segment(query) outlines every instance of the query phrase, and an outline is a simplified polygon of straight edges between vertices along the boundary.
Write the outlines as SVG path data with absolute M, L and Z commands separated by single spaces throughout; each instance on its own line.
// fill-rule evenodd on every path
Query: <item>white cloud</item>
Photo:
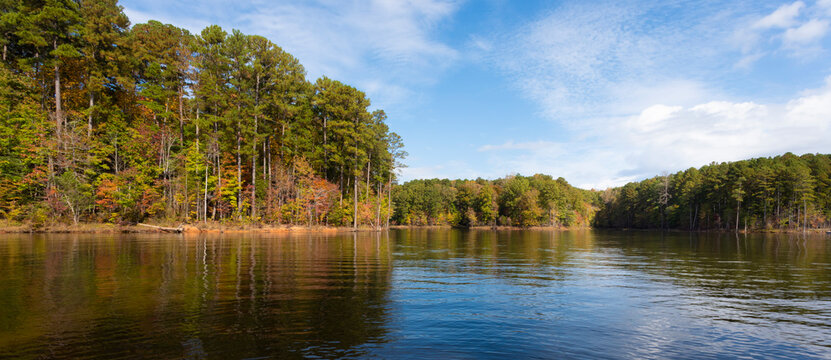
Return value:
M 154 18 L 188 28 L 197 33 L 205 26 L 212 23 L 221 25 L 228 31 L 236 27 L 247 33 L 265 36 L 299 59 L 312 79 L 325 75 L 354 85 L 365 90 L 372 99 L 374 108 L 410 100 L 411 88 L 436 82 L 440 73 L 459 58 L 458 51 L 438 39 L 434 33 L 438 25 L 450 18 L 460 6 L 458 0 L 324 0 L 275 2 L 262 0 L 241 3 L 213 0 L 207 2 L 173 3 L 162 0 L 125 0 L 125 11 L 133 22 Z
M 204 20 L 182 16 L 166 16 L 162 14 L 145 12 L 125 7 L 124 12 L 128 17 L 132 25 L 141 23 L 145 23 L 151 20 L 155 20 L 165 24 L 173 24 L 177 26 L 188 30 L 193 34 L 198 34 L 203 29 L 211 24 L 210 22 Z
M 812 59 L 823 53 L 822 47 L 819 43 L 828 33 L 831 22 L 831 0 L 819 0 L 811 6 L 799 1 L 781 6 L 771 13 L 751 23 L 736 30 L 732 37 L 734 43 L 739 46 L 744 56 L 736 64 L 736 68 L 748 68 L 755 62 L 765 56 L 781 52 L 793 57 L 805 59 Z
M 593 129 L 594 142 L 575 140 L 563 142 L 532 141 L 519 143 L 510 141 L 500 145 L 487 145 L 479 148 L 490 156 L 493 174 L 509 173 L 518 171 L 527 174 L 541 172 L 561 176 L 584 188 L 601 188 L 621 185 L 627 182 L 653 176 L 665 170 L 673 172 L 691 167 L 699 167 L 714 161 L 734 161 L 754 157 L 775 155 L 790 151 L 795 153 L 818 152 L 831 152 L 831 87 L 831 76 L 824 87 L 803 93 L 784 103 L 761 104 L 753 102 L 712 101 L 690 106 L 669 106 L 657 104 L 645 108 L 638 114 L 622 118 L 611 118 L 600 121 L 606 126 Z
M 797 27 L 787 29 L 784 34 L 783 41 L 786 46 L 796 46 L 814 42 L 821 39 L 828 33 L 829 27 L 829 20 L 821 20 L 813 19 Z
M 490 172 L 495 175 L 515 172 L 530 173 L 542 172 L 564 177 L 583 187 L 604 187 L 654 175 L 664 170 L 675 171 L 716 161 L 731 161 L 786 152 L 830 152 L 831 85 L 804 94 L 788 96 L 789 90 L 781 91 L 771 98 L 746 101 L 751 94 L 770 94 L 758 84 L 792 86 L 780 79 L 743 79 L 755 62 L 767 56 L 787 55 L 786 62 L 790 57 L 822 53 L 822 38 L 828 30 L 828 20 L 816 10 L 826 3 L 790 2 L 767 12 L 755 2 L 722 2 L 702 1 L 694 9 L 650 2 L 620 3 L 567 3 L 496 42 L 492 62 L 514 79 L 517 88 L 539 105 L 544 116 L 554 121 L 570 140 L 560 142 L 538 141 L 532 137 L 524 142 L 508 141 L 480 147 L 480 151 L 489 158 Z
M 720 95 L 718 90 L 711 88 L 699 81 L 684 79 L 655 79 L 648 81 L 644 79 L 640 81 L 636 80 L 614 85 L 609 91 L 610 97 L 608 101 L 608 107 L 614 110 L 619 114 L 626 115 L 638 112 L 647 107 L 656 103 L 666 104 L 672 106 L 697 104 L 710 98 Z
M 735 68 L 742 69 L 747 69 L 751 67 L 751 65 L 766 55 L 766 52 L 757 52 L 745 55 L 735 64 Z
M 793 100 L 788 103 L 786 107 L 786 120 L 789 125 L 801 127 L 813 128 L 820 133 L 827 132 L 831 124 L 831 76 L 826 79 L 826 85 L 824 89 L 808 92 L 801 97 Z
M 587 115 L 598 117 L 623 115 L 652 104 L 684 105 L 701 101 L 704 94 L 711 94 L 712 89 L 695 79 L 712 77 L 732 63 L 721 55 L 734 46 L 730 43 L 734 19 L 726 15 L 736 11 L 729 5 L 704 2 L 693 9 L 685 9 L 681 12 L 669 5 L 649 2 L 627 3 L 614 2 L 601 4 L 578 2 L 561 5 L 552 12 L 497 41 L 492 60 L 498 67 L 514 77 L 516 86 L 527 96 L 541 105 L 543 113 L 549 118 L 561 121 L 583 118 Z
M 780 28 L 787 28 L 792 26 L 796 23 L 796 19 L 805 5 L 802 1 L 797 1 L 791 4 L 782 5 L 772 13 L 760 19 L 753 24 L 753 28 L 759 29 Z
M 629 128 L 636 132 L 649 132 L 658 128 L 662 127 L 662 123 L 672 118 L 674 114 L 682 110 L 683 108 L 679 106 L 668 106 L 659 104 L 651 106 L 642 111 L 640 115 L 632 118 L 629 122 Z
M 397 73 L 408 73 L 413 67 L 422 68 L 435 65 L 445 66 L 458 56 L 455 50 L 431 37 L 431 31 L 437 23 L 453 14 L 458 6 L 455 2 L 443 0 L 411 1 L 376 0 L 372 1 L 319 1 L 269 5 L 254 13 L 243 13 L 238 20 L 246 24 L 251 32 L 261 33 L 270 37 L 300 58 L 313 71 L 338 76 L 346 72 L 363 71 L 372 67 L 367 64 L 377 61 L 389 67 Z

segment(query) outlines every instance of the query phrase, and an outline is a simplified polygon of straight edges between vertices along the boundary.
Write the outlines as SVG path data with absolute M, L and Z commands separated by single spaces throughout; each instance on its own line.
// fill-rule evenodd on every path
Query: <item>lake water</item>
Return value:
M 375 233 L 201 236 L 151 235 L 0 235 L 0 357 L 45 358 L 416 358 L 421 359 L 476 358 L 831 358 L 831 236 L 757 235 L 582 231 L 475 231 L 414 229 Z

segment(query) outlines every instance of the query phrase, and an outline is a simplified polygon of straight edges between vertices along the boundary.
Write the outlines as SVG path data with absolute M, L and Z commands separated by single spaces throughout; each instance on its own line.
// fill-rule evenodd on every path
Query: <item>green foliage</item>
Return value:
M 730 163 L 711 164 L 698 169 L 692 168 L 669 176 L 669 198 L 665 207 L 666 227 L 686 230 L 730 229 L 734 230 L 749 229 L 828 227 L 831 216 L 831 188 L 828 180 L 831 173 L 831 155 L 809 154 L 798 156 L 789 153 L 772 158 L 760 158 Z M 595 225 L 602 227 L 657 228 L 661 226 L 660 186 L 662 178 L 657 177 L 610 190 L 603 195 L 605 204 L 595 218 Z
M 574 188 L 561 178 L 555 180 L 549 176 L 537 174 L 531 177 L 525 177 L 517 175 L 491 181 L 480 179 L 475 181 L 465 180 L 413 180 L 395 188 L 393 195 L 394 212 L 393 219 L 396 224 L 412 225 L 491 226 L 495 225 L 528 227 L 541 225 L 552 226 L 588 226 L 595 210 L 595 192 Z
M 68 171 L 55 178 L 55 192 L 56 200 L 65 204 L 66 206 L 55 207 L 55 210 L 59 212 L 64 209 L 68 211 L 71 216 L 74 223 L 77 224 L 81 216 L 90 210 L 94 202 L 93 188 L 85 179 L 77 174 Z
M 403 156 L 401 139 L 387 127 L 383 110 L 369 111 L 370 100 L 356 88 L 325 77 L 310 84 L 299 61 L 266 38 L 210 25 L 198 34 L 155 21 L 132 26 L 116 0 L 88 1 L 0 1 L 0 41 L 3 46 L 0 90 L 0 214 L 41 224 L 44 211 L 52 218 L 77 221 L 139 222 L 151 218 L 186 221 L 250 221 L 345 225 L 357 216 L 361 224 L 380 225 L 390 213 L 388 196 Z M 349 207 L 349 198 L 358 200 L 358 206 Z
M 385 111 L 370 108 L 370 101 L 361 90 L 325 76 L 310 83 L 298 60 L 264 37 L 209 26 L 197 34 L 155 21 L 132 26 L 116 0 L 86 1 L 48 0 L 40 1 L 0 1 L 0 44 L 3 48 L 0 70 L 0 215 L 41 225 L 51 221 L 83 221 L 136 222 L 152 218 L 185 221 L 277 222 L 310 225 L 386 224 L 389 217 L 397 224 L 475 226 L 586 226 L 677 229 L 800 228 L 828 226 L 831 218 L 831 158 L 827 155 L 780 156 L 706 166 L 598 192 L 574 188 L 563 179 L 544 175 L 512 176 L 495 180 L 415 180 L 395 187 L 395 174 L 406 154 L 400 137 L 389 128 Z

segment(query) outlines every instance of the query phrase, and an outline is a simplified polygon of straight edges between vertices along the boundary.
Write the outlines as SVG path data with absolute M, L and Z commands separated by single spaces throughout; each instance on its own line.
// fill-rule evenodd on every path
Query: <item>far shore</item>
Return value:
M 125 225 L 105 223 L 54 224 L 37 227 L 27 224 L 13 224 L 0 222 L 0 234 L 31 233 L 115 234 L 120 233 L 147 234 L 170 233 L 196 234 L 241 233 L 266 234 L 297 233 L 333 233 L 362 232 L 376 232 L 391 229 L 417 229 L 421 230 L 438 229 L 450 229 L 459 228 L 448 225 L 392 225 L 388 227 L 380 227 L 361 226 L 357 230 L 352 227 L 285 225 L 201 223 L 195 224 L 166 224 L 162 223 Z M 475 226 L 461 229 L 478 230 L 525 230 L 540 231 L 591 230 L 594 228 L 588 227 L 538 226 L 530 227 L 501 226 Z M 752 229 L 738 233 L 803 233 L 802 229 Z M 642 231 L 662 231 L 659 229 L 621 229 L 599 228 L 595 230 Z M 735 230 L 703 230 L 691 232 L 703 233 L 735 233 Z M 828 233 L 829 229 L 808 229 L 806 233 Z M 667 229 L 666 232 L 690 232 L 686 230 L 676 229 Z

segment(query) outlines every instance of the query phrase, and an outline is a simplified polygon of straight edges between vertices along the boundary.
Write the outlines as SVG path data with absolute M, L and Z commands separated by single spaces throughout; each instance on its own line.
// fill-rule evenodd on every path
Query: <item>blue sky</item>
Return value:
M 197 33 L 209 23 L 267 37 L 301 60 L 311 81 L 325 74 L 367 92 L 374 107 L 386 110 L 391 128 L 403 137 L 409 157 L 401 178 L 495 178 L 516 173 L 546 173 L 585 188 L 602 188 L 710 163 L 785 153 L 831 153 L 831 0 L 781 1 L 636 1 L 380 0 L 238 1 L 121 0 L 133 24 L 153 19 L 183 27 Z

